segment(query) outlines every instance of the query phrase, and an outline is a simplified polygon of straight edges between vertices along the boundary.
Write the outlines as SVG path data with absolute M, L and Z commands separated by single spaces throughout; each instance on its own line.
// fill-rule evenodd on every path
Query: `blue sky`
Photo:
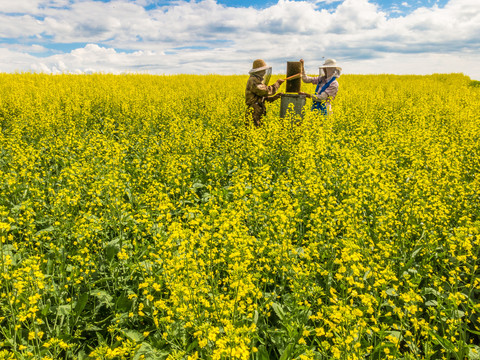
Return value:
M 151 73 L 201 73 L 237 74 L 248 72 L 254 58 L 263 58 L 272 66 L 275 73 L 285 72 L 286 61 L 305 59 L 309 71 L 314 73 L 325 58 L 334 58 L 342 65 L 344 73 L 375 73 L 420 74 L 461 72 L 475 79 L 480 78 L 480 0 L 308 0 L 300 1 L 284 0 L 248 1 L 228 0 L 164 1 L 148 0 L 0 0 L 0 72 L 28 71 L 52 73 L 130 72 Z
M 371 2 L 378 4 L 381 9 L 385 11 L 392 12 L 398 10 L 407 13 L 419 7 L 430 7 L 436 4 L 439 6 L 444 6 L 448 0 L 409 0 L 405 1 L 391 0 L 380 0 Z M 240 7 L 250 6 L 258 8 L 264 8 L 272 5 L 277 2 L 269 0 L 263 1 L 249 0 L 245 1 L 237 0 L 224 0 L 216 2 L 227 6 Z M 330 2 L 324 2 L 321 7 L 332 9 L 338 4 L 338 1 L 334 1 Z

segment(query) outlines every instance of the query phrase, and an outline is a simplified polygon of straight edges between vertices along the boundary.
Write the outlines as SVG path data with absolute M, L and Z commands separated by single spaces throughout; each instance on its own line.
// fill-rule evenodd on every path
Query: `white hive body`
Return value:
M 302 111 L 304 106 L 306 102 L 306 96 L 297 94 L 283 94 L 281 98 L 280 115 L 281 118 L 284 118 L 288 113 L 292 113 L 296 115 L 303 117 Z

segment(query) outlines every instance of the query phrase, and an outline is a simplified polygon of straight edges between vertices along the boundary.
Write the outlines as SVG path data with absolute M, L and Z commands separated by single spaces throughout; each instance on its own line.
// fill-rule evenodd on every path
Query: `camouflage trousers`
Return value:
M 247 107 L 245 117 L 245 124 L 248 128 L 252 122 L 255 127 L 259 127 L 262 126 L 262 119 L 266 114 L 266 108 L 264 104 L 255 103 Z

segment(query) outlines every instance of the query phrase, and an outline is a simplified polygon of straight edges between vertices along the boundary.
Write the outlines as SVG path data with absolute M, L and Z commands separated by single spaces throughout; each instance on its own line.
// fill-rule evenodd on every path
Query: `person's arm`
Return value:
M 308 83 L 317 84 L 319 80 L 318 81 L 318 77 L 310 77 L 306 75 L 304 67 L 304 60 L 302 59 L 300 59 L 301 67 L 301 76 L 302 80 L 304 83 Z
M 324 96 L 325 94 L 325 92 L 319 95 L 315 94 L 311 94 L 303 92 L 298 92 L 299 95 L 303 95 L 307 97 L 307 98 L 311 98 L 314 101 L 323 101 L 327 99 L 328 97 L 328 95 Z
M 337 81 L 333 81 L 327 89 L 319 95 L 318 96 L 319 99 L 322 100 L 332 99 L 333 100 L 335 98 L 338 91 L 338 89 L 339 85 Z
M 252 88 L 252 92 L 258 96 L 265 97 L 267 97 L 275 94 L 280 86 L 285 80 L 281 79 L 279 79 L 272 85 L 268 86 L 260 82 L 255 86 Z
M 330 84 L 331 85 L 320 94 L 310 94 L 302 92 L 299 92 L 300 95 L 304 95 L 309 98 L 310 98 L 314 101 L 325 101 L 329 99 L 334 99 L 338 91 L 338 83 L 335 81 Z
M 264 100 L 267 102 L 272 102 L 276 100 L 282 96 L 284 94 L 282 93 L 277 93 L 273 96 L 267 97 L 266 96 Z

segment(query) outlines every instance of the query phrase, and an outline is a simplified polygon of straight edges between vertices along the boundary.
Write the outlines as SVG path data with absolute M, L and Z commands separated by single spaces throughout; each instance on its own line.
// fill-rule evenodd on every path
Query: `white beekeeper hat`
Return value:
M 338 75 L 340 75 L 342 69 L 341 67 L 337 65 L 337 63 L 335 59 L 326 59 L 324 63 L 324 64 L 319 67 L 320 70 L 327 68 L 335 68 L 337 71 Z

